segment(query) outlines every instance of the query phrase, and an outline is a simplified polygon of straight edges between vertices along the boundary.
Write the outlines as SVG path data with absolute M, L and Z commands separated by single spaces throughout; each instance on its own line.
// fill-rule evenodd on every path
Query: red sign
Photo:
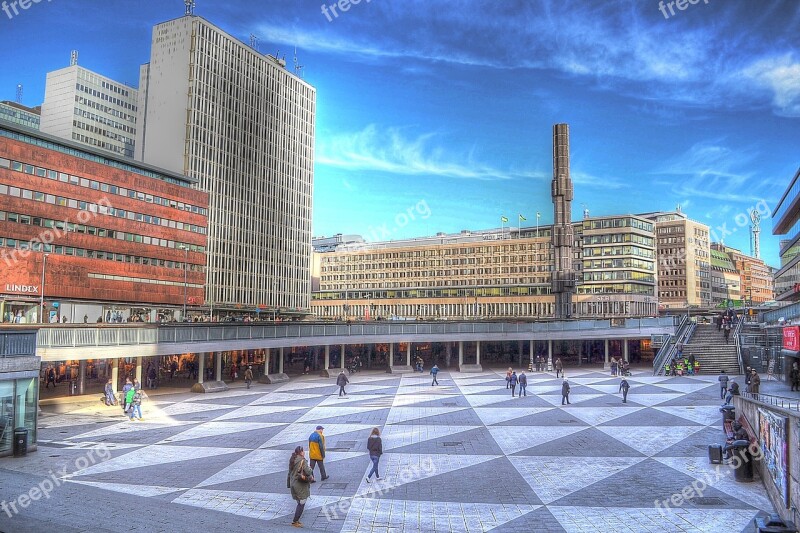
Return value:
M 800 326 L 789 326 L 783 328 L 783 348 L 789 350 L 796 351 L 800 351 Z

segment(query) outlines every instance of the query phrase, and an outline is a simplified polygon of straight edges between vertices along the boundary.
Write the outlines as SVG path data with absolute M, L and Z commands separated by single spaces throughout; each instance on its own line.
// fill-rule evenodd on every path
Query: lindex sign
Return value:
M 5 292 L 15 294 L 39 294 L 39 285 L 27 285 L 9 284 L 5 284 Z

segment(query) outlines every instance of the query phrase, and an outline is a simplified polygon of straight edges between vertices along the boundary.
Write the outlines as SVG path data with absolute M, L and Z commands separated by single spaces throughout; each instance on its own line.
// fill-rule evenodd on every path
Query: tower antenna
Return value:
M 185 16 L 190 16 L 194 14 L 195 4 L 195 0 L 184 0 L 185 6 Z
M 250 45 L 250 47 L 257 51 L 259 50 L 258 45 L 258 38 L 255 34 L 251 33 L 249 37 Z
M 78 64 L 78 59 L 79 55 L 78 50 L 72 50 L 70 56 L 70 66 L 74 66 Z
M 16 85 L 16 103 L 20 104 L 22 103 L 23 95 L 23 86 L 21 83 Z
M 294 53 L 294 71 L 295 73 L 298 77 L 302 78 L 302 72 L 303 66 L 299 64 L 299 63 L 297 55 L 297 49 L 295 46 Z

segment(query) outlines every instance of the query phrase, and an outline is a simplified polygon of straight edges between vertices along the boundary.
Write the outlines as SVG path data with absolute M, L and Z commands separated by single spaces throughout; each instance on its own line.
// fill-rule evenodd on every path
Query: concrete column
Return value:
M 346 349 L 346 345 L 342 344 L 341 346 L 340 355 L 340 369 L 343 370 L 345 369 L 345 361 Z
M 115 358 L 111 359 L 112 369 L 111 373 L 112 385 L 114 393 L 116 393 L 118 388 L 119 374 L 119 358 Z
M 445 355 L 446 366 L 450 368 L 452 353 L 452 343 L 448 341 L 445 345 L 446 352 Z
M 372 358 L 374 349 L 374 345 L 372 344 L 368 344 L 367 353 L 367 368 L 371 368 L 372 364 Z
M 533 369 L 534 351 L 534 340 L 530 340 L 529 343 L 529 359 L 531 371 Z
M 142 357 L 140 356 L 136 358 L 136 362 L 135 379 L 139 381 L 140 385 L 142 382 Z
M 523 366 L 523 343 L 522 341 L 518 341 L 518 366 L 521 367 Z
M 628 339 L 623 339 L 623 357 L 625 361 L 629 361 L 628 356 Z
M 393 366 L 394 364 L 394 343 L 389 343 L 389 366 Z
M 480 365 L 480 341 L 476 341 L 476 364 L 479 365 Z
M 215 367 L 215 381 L 222 381 L 222 352 L 216 352 Z
M 198 383 L 200 384 L 204 383 L 205 369 L 205 365 L 206 353 L 201 351 L 198 355 L 198 363 L 197 367 L 198 371 Z
M 77 393 L 82 396 L 85 392 L 85 383 L 87 362 L 84 360 L 80 360 L 79 362 L 78 377 L 78 381 L 77 386 L 78 388 Z
M 549 339 L 548 340 L 548 354 L 547 367 L 547 371 L 552 371 L 554 367 L 553 366 L 552 342 L 552 341 L 553 340 Z
M 265 376 L 269 375 L 270 365 L 271 352 L 271 348 L 267 348 L 265 349 L 264 370 L 264 376 Z
M 584 341 L 580 341 L 579 340 L 577 349 L 578 361 L 578 366 L 581 366 L 582 362 L 583 350 L 585 342 Z
M 278 366 L 279 364 L 278 373 L 280 374 L 284 373 L 284 348 L 280 346 L 279 351 L 279 359 Z
M 411 347 L 412 343 L 408 341 L 407 345 L 406 356 L 406 364 L 407 366 L 411 366 Z
M 605 367 L 608 367 L 610 363 L 609 356 L 609 340 L 605 338 L 604 343 L 604 357 Z
M 464 363 L 464 350 L 463 341 L 458 341 L 458 359 L 459 369 Z
M 327 345 L 324 348 L 324 366 L 323 370 L 328 370 L 330 366 L 330 347 L 331 346 Z

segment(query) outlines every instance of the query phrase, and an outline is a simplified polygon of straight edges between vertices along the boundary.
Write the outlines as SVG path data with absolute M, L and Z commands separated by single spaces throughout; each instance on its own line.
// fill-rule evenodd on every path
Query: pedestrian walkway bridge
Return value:
M 127 357 L 133 355 L 146 357 L 190 352 L 195 353 L 284 347 L 413 342 L 502 341 L 638 339 L 675 334 L 676 324 L 674 317 L 655 318 L 553 321 L 411 321 L 407 322 L 377 321 L 349 323 L 308 322 L 276 323 L 264 322 L 236 323 L 80 325 L 38 325 L 36 354 L 46 361 Z M 36 327 L 29 324 L 24 329 Z

